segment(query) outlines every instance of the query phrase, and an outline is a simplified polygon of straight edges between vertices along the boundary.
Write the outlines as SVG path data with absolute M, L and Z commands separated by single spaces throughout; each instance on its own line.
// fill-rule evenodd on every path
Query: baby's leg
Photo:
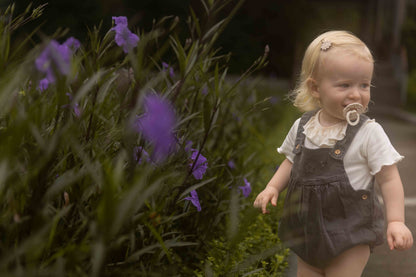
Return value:
M 320 277 L 325 276 L 324 271 L 318 268 L 312 266 L 303 261 L 302 259 L 298 257 L 297 268 L 297 277 Z
M 325 276 L 330 277 L 360 277 L 366 265 L 370 255 L 370 250 L 368 245 L 358 245 L 354 247 L 345 251 L 335 258 L 325 269 Z

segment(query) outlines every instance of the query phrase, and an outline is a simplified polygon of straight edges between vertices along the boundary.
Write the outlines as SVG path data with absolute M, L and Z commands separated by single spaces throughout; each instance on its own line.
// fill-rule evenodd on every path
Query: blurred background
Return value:
M 270 63 L 262 72 L 264 76 L 287 79 L 292 86 L 296 78 L 303 53 L 308 43 L 318 34 L 331 29 L 343 29 L 353 32 L 369 45 L 374 54 L 377 65 L 376 77 L 377 87 L 386 87 L 389 91 L 394 90 L 394 94 L 373 99 L 380 104 L 403 106 L 409 110 L 416 111 L 416 0 L 327 0 L 312 1 L 300 0 L 291 1 L 281 0 L 247 0 L 243 6 L 230 23 L 216 44 L 223 53 L 232 53 L 230 64 L 231 73 L 239 74 L 249 67 L 252 62 L 263 53 L 265 45 L 270 45 Z M 152 21 L 170 15 L 178 16 L 181 20 L 181 27 L 185 29 L 190 6 L 197 12 L 204 12 L 200 0 L 60 0 L 49 2 L 44 16 L 25 28 L 32 31 L 33 24 L 41 24 L 41 32 L 47 35 L 52 35 L 58 27 L 69 28 L 69 34 L 83 40 L 87 35 L 87 28 L 102 24 L 105 31 L 112 25 L 111 16 L 126 15 L 129 19 L 129 25 L 141 32 L 151 29 Z M 16 2 L 18 12 L 24 10 L 31 1 L 35 7 L 47 1 L 37 1 L 17 0 Z M 231 2 L 229 11 L 235 3 Z M 6 5 L 12 1 L 3 1 Z
M 414 233 L 416 229 L 416 187 L 411 185 L 414 181 L 414 165 L 416 161 L 415 121 L 416 107 L 416 0 L 292 0 L 247 0 L 215 43 L 221 53 L 230 54 L 229 72 L 240 76 L 264 51 L 266 44 L 270 47 L 269 64 L 258 73 L 269 80 L 277 80 L 279 84 L 284 83 L 285 90 L 289 90 L 295 83 L 304 51 L 311 40 L 319 34 L 329 30 L 341 29 L 351 31 L 363 40 L 373 52 L 376 63 L 372 94 L 373 102 L 370 111 L 375 112 L 378 122 L 381 114 L 386 116 L 380 120 L 398 151 L 406 156 L 400 168 L 406 193 L 407 222 Z M 102 33 L 112 26 L 112 16 L 128 16 L 130 30 L 140 33 L 151 31 L 154 20 L 167 16 L 177 16 L 184 36 L 187 32 L 187 20 L 190 14 L 190 6 L 201 21 L 201 26 L 210 26 L 227 15 L 238 1 L 225 1 L 229 6 L 224 9 L 223 14 L 216 14 L 217 18 L 198 16 L 205 12 L 200 0 L 50 0 L 42 17 L 26 25 L 13 35 L 15 40 L 23 40 L 36 26 L 40 29 L 33 38 L 33 46 L 45 37 L 54 36 L 59 28 L 67 32 L 66 37 L 73 36 L 82 41 L 87 39 L 88 31 L 101 24 Z M 372 256 L 365 276 L 415 276 L 416 247 L 411 251 L 393 256 L 385 247 Z M 13 2 L 17 5 L 15 14 L 22 13 L 31 2 L 35 8 L 47 1 L 28 1 L 24 0 L 10 1 L 0 0 L 0 9 Z M 250 93 L 255 90 L 265 90 L 266 82 L 260 81 L 248 87 Z M 273 138 L 283 136 L 290 125 L 284 128 L 270 127 L 273 132 L 282 132 L 278 135 L 272 134 Z M 286 115 L 272 109 L 271 121 Z M 269 148 L 257 143 L 263 150 Z M 274 86 L 271 90 L 273 94 L 277 90 Z M 270 141 L 274 148 L 276 142 Z

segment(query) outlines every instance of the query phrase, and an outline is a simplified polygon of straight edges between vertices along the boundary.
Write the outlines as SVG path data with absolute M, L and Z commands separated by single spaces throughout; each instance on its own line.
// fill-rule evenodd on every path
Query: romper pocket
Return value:
M 373 206 L 374 196 L 372 191 L 363 189 L 355 191 L 352 187 L 349 187 L 345 194 L 342 198 L 344 204 L 347 208 L 346 211 L 349 218 L 349 224 L 356 226 L 362 226 L 366 225 L 371 224 L 371 221 L 373 213 Z
M 357 207 L 358 212 L 356 213 L 359 215 L 363 218 L 368 219 L 372 218 L 373 212 L 373 192 L 368 190 L 357 190 L 355 193 L 355 199 Z

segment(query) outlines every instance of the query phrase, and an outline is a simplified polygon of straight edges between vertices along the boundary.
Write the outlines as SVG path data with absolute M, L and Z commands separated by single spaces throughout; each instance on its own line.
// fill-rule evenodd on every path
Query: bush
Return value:
M 407 87 L 407 91 L 406 108 L 407 108 L 411 111 L 416 112 L 416 70 L 410 72 L 409 75 Z
M 413 112 L 416 111 L 416 50 L 416 41 L 415 37 L 416 33 L 416 22 L 415 18 L 416 10 L 416 5 L 413 3 L 407 3 L 406 17 L 403 25 L 402 30 L 401 36 L 402 40 L 401 42 L 406 50 L 409 74 L 408 78 L 407 91 L 406 108 Z
M 208 253 L 208 257 L 206 261 L 206 268 L 210 269 L 218 276 L 223 274 L 239 276 L 243 275 L 248 276 L 282 276 L 284 268 L 288 267 L 286 259 L 289 251 L 288 249 L 283 249 L 277 234 L 277 228 L 272 228 L 272 226 L 277 226 L 277 224 L 270 222 L 270 218 L 260 214 L 254 218 L 254 223 L 249 224 L 240 242 L 238 243 L 229 243 L 226 238 L 214 239 L 211 243 L 211 247 Z M 206 276 L 200 273 L 199 276 Z
M 89 40 L 82 43 L 73 38 L 65 38 L 65 31 L 57 31 L 53 38 L 45 38 L 42 44 L 30 46 L 32 33 L 22 42 L 14 45 L 13 33 L 19 26 L 40 16 L 43 6 L 14 17 L 12 5 L 1 14 L 0 31 L 0 114 L 0 172 L 1 229 L 0 252 L 0 273 L 27 276 L 84 276 L 191 275 L 206 269 L 201 263 L 227 239 L 231 245 L 240 240 L 242 231 L 239 214 L 252 204 L 245 198 L 252 182 L 259 178 L 257 170 L 266 165 L 249 150 L 252 143 L 249 138 L 258 133 L 257 124 L 267 101 L 256 99 L 257 93 L 241 89 L 241 82 L 266 64 L 267 51 L 244 73 L 233 81 L 227 81 L 227 66 L 229 55 L 218 55 L 213 46 L 219 34 L 241 5 L 239 0 L 229 16 L 211 26 L 200 26 L 197 15 L 191 11 L 188 22 L 190 33 L 185 35 L 177 28 L 178 18 L 166 17 L 157 22 L 150 32 L 130 32 L 125 17 L 113 18 L 116 25 L 102 37 L 100 27 L 89 30 Z M 268 261 L 269 267 L 281 269 L 286 252 L 273 237 L 277 249 L 267 255 L 278 257 L 277 261 Z M 207 17 L 217 13 L 224 5 L 224 1 L 203 1 Z M 242 239 L 244 250 L 260 238 L 259 234 L 250 233 L 250 238 Z M 267 267 L 264 263 L 245 262 L 249 269 Z M 267 237 L 273 232 L 260 220 L 257 224 L 264 226 Z M 260 251 L 260 247 L 249 250 L 250 255 Z

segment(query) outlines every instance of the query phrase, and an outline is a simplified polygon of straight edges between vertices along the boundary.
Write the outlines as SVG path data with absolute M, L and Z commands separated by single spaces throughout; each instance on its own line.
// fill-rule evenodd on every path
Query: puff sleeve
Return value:
M 371 175 L 375 175 L 381 170 L 382 166 L 395 164 L 405 158 L 399 154 L 393 146 L 390 141 L 390 140 L 381 125 L 374 121 L 367 125 L 365 137 L 367 137 L 366 141 L 363 145 L 363 150 L 364 154 L 367 158 L 369 170 Z
M 295 155 L 293 152 L 294 147 L 297 133 L 298 126 L 300 121 L 300 118 L 295 121 L 287 135 L 282 145 L 278 148 L 277 149 L 278 153 L 283 154 L 284 154 L 289 161 L 293 163 L 293 160 Z

